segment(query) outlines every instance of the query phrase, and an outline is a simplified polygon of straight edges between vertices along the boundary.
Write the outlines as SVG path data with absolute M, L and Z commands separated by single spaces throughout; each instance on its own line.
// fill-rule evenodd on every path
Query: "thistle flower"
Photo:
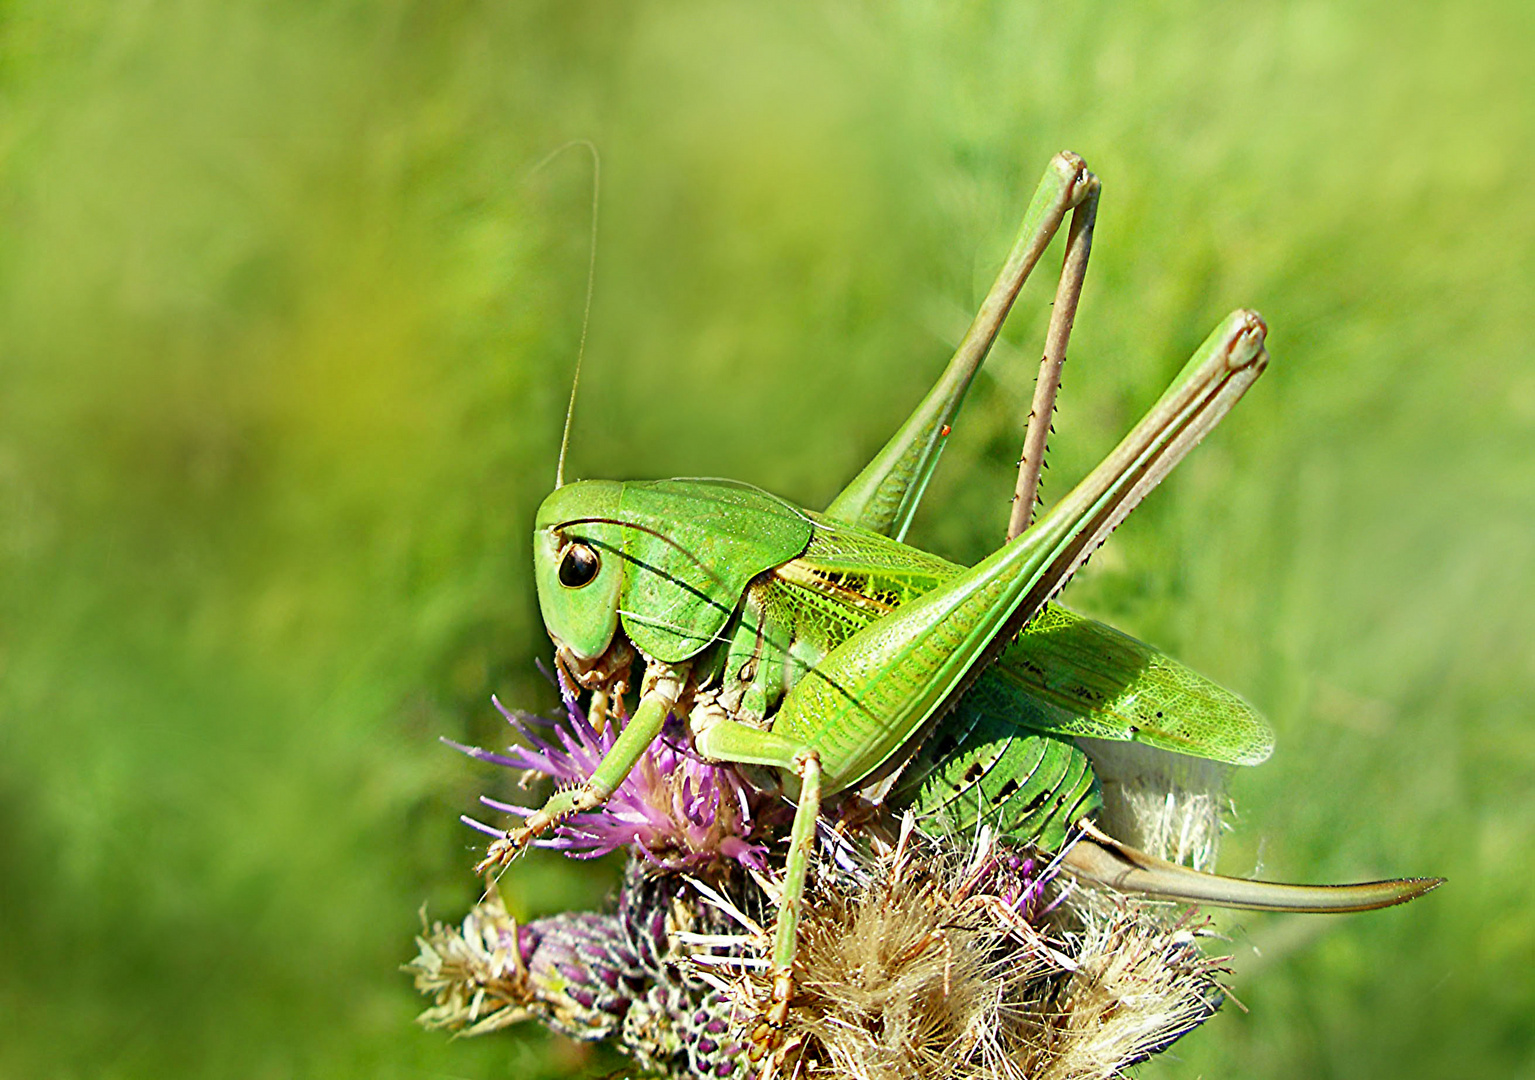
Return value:
M 435 924 L 417 939 L 419 954 L 406 968 L 433 1003 L 418 1019 L 427 1026 L 481 1035 L 530 1018 L 574 1039 L 609 1041 L 649 1072 L 723 1079 L 766 1072 L 868 1080 L 906 1080 L 937 1075 L 967 1080 L 1082 1080 L 1118 1077 L 1213 1015 L 1223 999 L 1216 966 L 1197 946 L 1202 930 L 1171 906 L 1096 892 L 1062 877 L 1036 853 L 997 842 L 985 828 L 976 836 L 923 835 L 908 814 L 888 844 L 878 824 L 844 833 L 824 827 L 802 907 L 793 1003 L 772 1048 L 753 1040 L 771 994 L 771 930 L 782 885 L 783 857 L 762 840 L 786 833 L 788 805 L 749 788 L 731 767 L 703 762 L 687 745 L 685 731 L 673 720 L 604 807 L 569 819 L 539 844 L 585 859 L 625 847 L 632 851 L 614 914 L 562 913 L 519 926 L 493 889 L 457 927 Z M 617 730 L 596 731 L 563 681 L 565 724 L 498 709 L 526 744 L 499 753 L 451 744 L 478 759 L 571 785 L 584 781 L 617 739 Z M 1140 831 L 1213 856 L 1215 797 L 1193 782 L 1157 787 L 1127 767 L 1118 783 Z M 484 798 L 490 808 L 526 817 L 532 810 Z M 501 830 L 465 817 L 472 826 L 498 837 Z
M 621 785 L 601 808 L 572 816 L 537 844 L 579 858 L 594 858 L 627 846 L 658 869 L 697 872 L 724 861 L 759 870 L 766 869 L 766 846 L 755 838 L 759 830 L 787 821 L 788 809 L 747 786 L 731 766 L 705 762 L 689 749 L 681 724 L 671 718 L 661 738 L 653 742 Z M 549 778 L 564 786 L 584 782 L 617 739 L 617 724 L 599 732 L 591 724 L 568 686 L 561 685 L 567 722 L 560 724 L 527 714 L 510 712 L 493 698 L 496 708 L 527 745 L 514 745 L 502 754 L 443 740 L 476 759 L 523 771 L 525 784 L 530 775 Z M 493 810 L 525 818 L 534 810 L 482 796 L 481 802 Z M 502 836 L 502 830 L 465 816 L 463 822 L 492 836 Z
M 435 999 L 421 1022 L 476 1035 L 531 1017 L 577 1039 L 607 1039 L 646 1069 L 672 1076 L 734 1077 L 761 1072 L 870 1080 L 932 1077 L 1080 1080 L 1116 1077 L 1212 1016 L 1223 999 L 1216 964 L 1199 953 L 1200 928 L 1170 914 L 1174 908 L 1089 891 L 1055 875 L 1053 864 L 994 842 L 986 832 L 972 839 L 921 836 L 907 821 L 897 844 L 863 853 L 827 829 L 802 911 L 795 1000 L 771 1061 L 753 1060 L 750 1039 L 770 993 L 770 928 L 776 901 L 774 876 L 731 870 L 709 885 L 631 858 L 615 915 L 563 914 L 518 928 L 493 896 L 455 928 L 438 925 L 418 939 L 420 954 L 410 966 L 420 990 Z

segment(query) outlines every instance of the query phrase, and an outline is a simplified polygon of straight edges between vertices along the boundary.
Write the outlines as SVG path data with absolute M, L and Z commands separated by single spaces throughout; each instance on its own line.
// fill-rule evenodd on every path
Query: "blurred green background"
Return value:
M 817 508 L 854 472 L 926 387 L 968 321 L 1052 152 L 1076 149 L 1104 180 L 1104 203 L 1057 425 L 1047 499 L 1102 455 L 1222 314 L 1250 304 L 1270 319 L 1271 371 L 1227 422 L 1099 554 L 1065 598 L 1184 659 L 1257 702 L 1279 731 L 1272 762 L 1239 778 L 1224 869 L 1303 880 L 1442 873 L 1451 884 L 1411 907 L 1358 917 L 1224 917 L 1241 1001 L 1144 1072 L 1145 1077 L 1535 1077 L 1535 647 L 1535 183 L 1535 15 L 1528 3 L 549 3 L 16 2 L 0 11 L 0 1075 L 20 1077 L 543 1077 L 615 1066 L 536 1032 L 459 1043 L 412 1026 L 420 1003 L 403 974 L 420 908 L 453 919 L 473 900 L 475 837 L 455 821 L 495 779 L 436 739 L 500 740 L 489 697 L 547 706 L 526 533 L 551 476 L 583 306 L 591 172 L 579 153 L 528 171 L 567 138 L 592 138 L 604 155 L 596 297 L 570 466 L 573 476 L 733 475 Z M 912 537 L 949 557 L 974 559 L 998 542 L 1051 287 L 1032 284 L 972 397 Z M 531 858 L 506 879 L 521 915 L 601 902 L 613 868 Z

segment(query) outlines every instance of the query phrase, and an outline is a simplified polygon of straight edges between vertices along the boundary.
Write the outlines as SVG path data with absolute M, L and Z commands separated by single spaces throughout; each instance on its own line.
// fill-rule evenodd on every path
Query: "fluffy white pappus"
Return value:
M 1105 832 L 1151 855 L 1211 872 L 1217 863 L 1224 815 L 1229 807 L 1227 785 L 1233 766 L 1199 758 L 1167 752 L 1139 744 L 1084 738 L 1077 740 L 1090 757 L 1102 787 L 1104 806 L 1096 822 Z

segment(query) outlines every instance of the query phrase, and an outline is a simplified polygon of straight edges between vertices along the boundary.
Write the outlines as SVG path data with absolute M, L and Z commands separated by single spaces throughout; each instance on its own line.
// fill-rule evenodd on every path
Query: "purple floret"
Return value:
M 718 860 L 732 860 L 753 869 L 765 869 L 766 846 L 752 839 L 763 813 L 778 814 L 777 808 L 747 786 L 732 767 L 703 761 L 687 745 L 687 734 L 682 724 L 670 719 L 661 737 L 650 746 L 606 804 L 597 810 L 573 815 L 536 844 L 579 858 L 594 858 L 628 846 L 658 869 L 674 870 L 694 869 Z M 561 686 L 566 715 L 564 723 L 507 710 L 494 697 L 492 703 L 527 745 L 513 745 L 503 754 L 442 740 L 476 759 L 548 777 L 561 787 L 582 784 L 618 738 L 617 720 L 598 733 L 568 687 Z M 526 818 L 535 810 L 481 796 L 481 802 L 492 809 Z M 504 831 L 466 817 L 466 824 L 497 837 Z

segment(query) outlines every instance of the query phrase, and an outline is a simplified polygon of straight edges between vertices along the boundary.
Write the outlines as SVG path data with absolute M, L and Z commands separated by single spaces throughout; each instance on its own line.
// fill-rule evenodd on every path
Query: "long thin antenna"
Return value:
M 557 463 L 555 488 L 563 486 L 565 461 L 568 448 L 574 409 L 588 332 L 594 285 L 600 191 L 600 155 L 598 149 L 590 140 L 578 139 L 566 143 L 552 151 L 530 170 L 529 177 L 536 174 L 564 152 L 574 147 L 584 147 L 591 155 L 593 170 L 592 200 L 588 267 L 585 300 L 575 368 Z

